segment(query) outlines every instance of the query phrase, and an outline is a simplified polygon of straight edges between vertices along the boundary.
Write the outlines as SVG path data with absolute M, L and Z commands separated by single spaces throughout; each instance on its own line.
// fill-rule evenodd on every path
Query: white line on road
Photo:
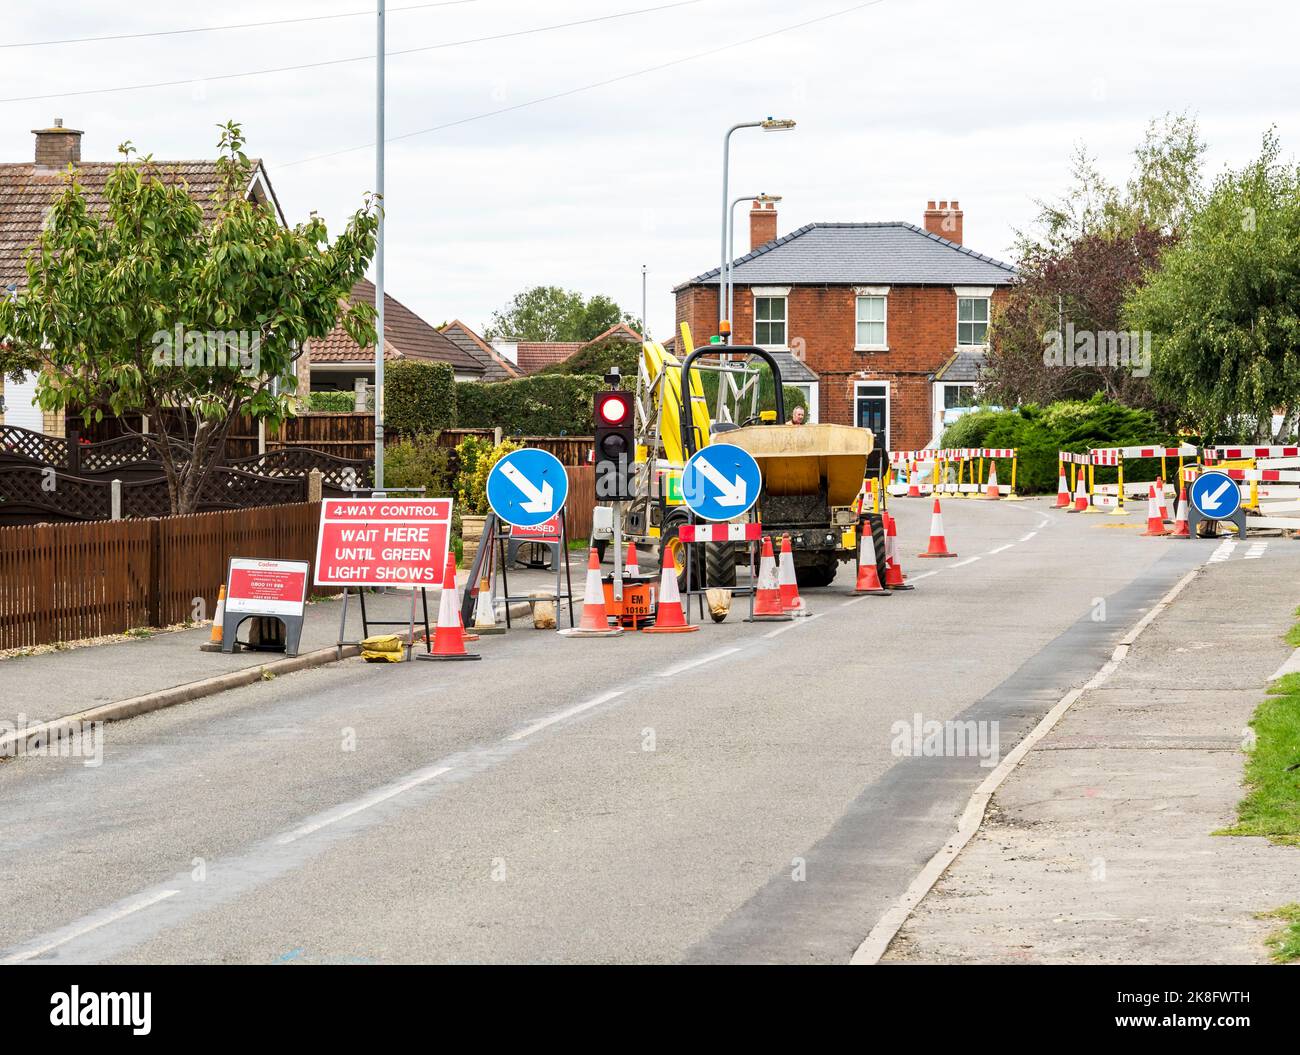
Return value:
M 981 556 L 977 555 L 958 562 L 956 564 L 949 566 L 952 568 L 956 568 L 971 564 L 981 559 Z
M 508 741 L 519 741 L 549 726 L 607 702 L 623 694 L 623 690 L 613 690 L 590 700 L 542 719 L 507 737 Z
M 815 613 L 800 617 L 796 617 L 792 622 L 768 632 L 762 636 L 766 639 L 770 639 L 780 634 L 800 626 L 806 625 L 824 613 Z
M 40 956 L 97 929 L 115 922 L 173 896 L 180 892 L 175 889 L 168 889 L 140 899 L 115 912 L 75 930 L 52 942 L 5 957 L 0 963 L 7 964 L 21 963 Z
M 678 665 L 658 673 L 660 677 L 669 677 L 722 658 L 742 650 L 741 645 L 716 651 Z
M 938 574 L 940 569 L 935 569 L 923 573 L 907 576 L 908 580 L 914 582 Z
M 450 771 L 450 766 L 439 766 L 419 773 L 397 785 L 379 791 L 346 808 L 327 815 L 319 820 L 302 826 L 280 837 L 276 842 L 281 845 L 285 845 L 366 810 L 406 792 Z
M 1243 559 L 1258 559 L 1263 556 L 1268 546 L 1268 541 L 1259 541 L 1251 545 L 1249 551 L 1244 555 Z
M 1010 543 L 986 552 L 985 556 L 989 556 L 997 554 L 1011 548 L 1015 543 Z
M 1027 542 L 1038 534 L 1037 530 L 1030 532 L 1019 539 L 1018 542 Z
M 1210 555 L 1207 559 L 1206 563 L 1218 563 L 1226 561 L 1230 559 L 1237 544 L 1236 539 L 1227 539 L 1218 546 Z

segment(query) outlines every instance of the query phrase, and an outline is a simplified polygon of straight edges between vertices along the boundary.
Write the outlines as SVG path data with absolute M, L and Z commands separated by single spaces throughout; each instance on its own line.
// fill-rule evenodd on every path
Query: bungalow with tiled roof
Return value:
M 511 379 L 521 376 L 521 372 L 517 366 L 502 355 L 466 324 L 457 319 L 440 327 L 440 331 L 465 352 L 477 359 L 486 368 L 481 380 L 488 382 Z
M 385 291 L 385 363 L 400 361 L 442 362 L 452 366 L 456 380 L 483 380 L 488 369 L 484 362 L 464 349 L 447 335 L 431 325 Z M 360 394 L 374 383 L 374 346 L 363 348 L 350 338 L 340 322 L 324 340 L 310 340 L 310 391 L 348 391 Z M 366 278 L 354 284 L 349 299 L 350 305 L 360 302 L 375 305 L 375 285 Z
M 0 163 L 0 291 L 14 291 L 26 285 L 25 262 L 28 250 L 39 237 L 47 210 L 66 185 L 69 164 L 85 192 L 91 213 L 105 213 L 104 187 L 110 173 L 123 162 L 82 162 L 81 157 L 81 130 L 64 127 L 60 118 L 49 128 L 35 129 L 35 154 L 33 162 Z M 64 435 L 64 412 L 44 412 L 34 403 L 37 382 L 34 375 L 18 381 L 0 376 L 0 425 L 17 426 L 54 435 Z M 160 179 L 169 184 L 185 181 L 194 200 L 202 205 L 206 220 L 215 219 L 213 198 L 222 185 L 215 160 L 152 161 Z M 286 221 L 260 159 L 251 159 L 252 173 L 246 193 L 250 199 L 273 207 L 282 224 Z M 305 393 L 305 377 L 299 373 L 299 390 Z
M 516 365 L 521 375 L 529 375 L 565 361 L 581 350 L 600 343 L 613 340 L 640 344 L 642 336 L 625 323 L 617 323 L 589 341 L 551 342 L 533 342 L 494 340 L 491 344 L 498 353 Z

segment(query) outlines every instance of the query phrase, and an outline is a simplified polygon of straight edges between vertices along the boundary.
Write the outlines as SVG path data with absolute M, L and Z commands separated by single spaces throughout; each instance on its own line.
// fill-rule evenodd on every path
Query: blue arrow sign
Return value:
M 551 453 L 537 449 L 525 448 L 505 455 L 494 465 L 488 477 L 486 491 L 490 507 L 503 522 L 519 527 L 531 527 L 544 523 L 562 509 L 568 494 L 568 478 L 563 464 Z
M 1227 519 L 1232 518 L 1241 505 L 1241 496 L 1237 483 L 1226 474 L 1220 471 L 1207 471 L 1198 476 L 1193 482 L 1189 490 L 1189 500 L 1204 519 Z
M 697 451 L 687 462 L 682 475 L 682 494 L 685 505 L 700 518 L 713 521 L 730 520 L 747 512 L 757 500 L 761 487 L 761 473 L 755 459 L 746 451 L 733 444 L 712 444 Z

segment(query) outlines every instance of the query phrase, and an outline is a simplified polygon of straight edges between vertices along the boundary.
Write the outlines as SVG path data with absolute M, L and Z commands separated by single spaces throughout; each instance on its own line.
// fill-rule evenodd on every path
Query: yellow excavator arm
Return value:
M 648 390 L 657 396 L 655 401 L 660 425 L 660 440 L 665 460 L 680 465 L 686 461 L 685 447 L 681 433 L 682 392 L 681 387 L 681 362 L 658 342 L 644 342 L 642 349 L 642 365 Z M 696 446 L 707 444 L 710 436 L 711 420 L 699 372 L 693 370 L 691 378 L 691 419 L 696 432 Z M 682 323 L 683 345 L 688 356 L 693 349 L 687 324 Z

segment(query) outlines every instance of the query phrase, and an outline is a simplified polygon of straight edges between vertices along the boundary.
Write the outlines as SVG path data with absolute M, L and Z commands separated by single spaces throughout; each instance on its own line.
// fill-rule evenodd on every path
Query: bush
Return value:
M 450 364 L 407 361 L 401 361 L 386 367 L 384 384 L 385 426 L 388 430 L 410 436 L 437 432 L 442 429 L 455 427 L 457 423 L 457 385 Z
M 310 412 L 355 412 L 355 397 L 352 392 L 336 391 L 312 391 L 308 396 L 306 409 Z
M 1153 413 L 1116 404 L 1098 395 L 1086 401 L 1062 401 L 1041 408 L 1033 404 L 1010 410 L 979 409 L 965 414 L 945 431 L 940 446 L 958 448 L 1014 448 L 1018 449 L 1017 490 L 1027 493 L 1052 493 L 1056 490 L 1059 451 L 1083 452 L 1094 447 L 1149 445 L 1176 445 L 1177 440 L 1159 429 Z M 1159 474 L 1159 460 L 1147 462 L 1128 461 L 1125 466 L 1128 479 L 1149 479 Z M 1096 467 L 1097 482 L 1114 482 L 1116 470 Z
M 394 488 L 424 487 L 430 497 L 442 497 L 454 494 L 451 470 L 451 450 L 438 445 L 437 433 L 405 438 L 384 448 L 384 481 L 386 486 Z
M 463 428 L 502 428 L 506 434 L 540 435 L 587 435 L 593 431 L 592 409 L 594 395 L 604 384 L 600 377 L 589 375 L 555 375 L 542 374 L 498 382 L 460 382 L 455 386 L 459 426 Z M 628 379 L 624 385 L 631 385 L 635 379 Z
M 603 377 L 611 366 L 618 366 L 624 379 L 634 379 L 637 374 L 641 350 L 641 344 L 623 339 L 609 338 L 601 342 L 589 344 L 561 362 L 552 364 L 539 371 L 537 376 L 558 375 L 582 375 Z
M 519 445 L 504 440 L 501 445 L 493 447 L 490 441 L 469 439 L 462 443 L 461 447 L 471 443 L 481 445 L 475 452 L 472 468 L 467 470 L 463 461 L 457 484 L 458 499 L 465 515 L 486 515 L 490 510 L 486 494 L 487 479 L 492 469 L 503 456 L 513 451 L 520 449 Z

